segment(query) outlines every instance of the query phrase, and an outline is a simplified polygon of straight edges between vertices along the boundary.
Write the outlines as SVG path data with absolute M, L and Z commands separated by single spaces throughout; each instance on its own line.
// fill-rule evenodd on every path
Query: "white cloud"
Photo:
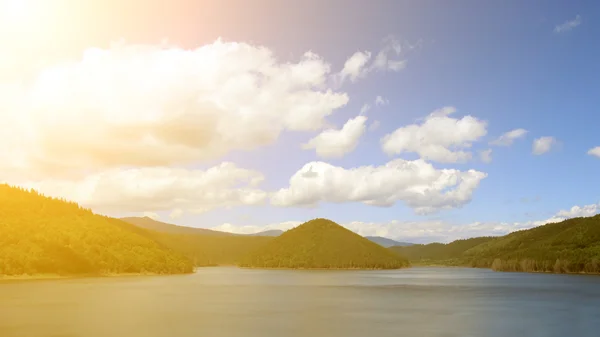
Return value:
M 369 73 L 373 71 L 390 71 L 397 72 L 403 70 L 407 64 L 407 60 L 400 58 L 402 51 L 402 46 L 399 41 L 392 37 L 388 37 L 383 41 L 384 45 L 381 50 L 377 53 L 370 65 L 368 64 L 372 57 L 371 51 L 357 51 L 347 59 L 342 70 L 333 77 L 339 86 L 348 78 L 353 82 L 364 77 Z
M 371 53 L 369 51 L 361 52 L 363 51 L 358 51 L 351 56 L 345 63 L 340 75 L 342 83 L 348 76 L 352 82 L 353 82 L 367 74 L 368 70 L 366 66 L 371 57 Z
M 375 58 L 371 66 L 372 69 L 381 70 L 399 71 L 405 68 L 407 63 L 406 59 L 390 59 L 391 56 L 399 57 L 402 51 L 402 47 L 400 42 L 393 37 L 389 37 L 384 40 L 385 45 L 378 53 Z
M 592 216 L 600 212 L 600 203 L 596 204 L 586 205 L 582 207 L 578 206 L 574 206 L 568 210 L 562 210 L 556 214 L 557 217 L 565 218 L 584 217 Z
M 363 116 L 358 116 L 347 121 L 342 128 L 338 130 L 334 129 L 329 129 L 322 132 L 307 143 L 302 145 L 302 149 L 315 149 L 318 156 L 324 158 L 339 158 L 353 151 L 356 147 L 360 138 L 365 133 L 367 117 Z
M 512 145 L 515 140 L 524 137 L 527 133 L 528 131 L 524 129 L 515 129 L 505 133 L 495 140 L 491 142 L 490 141 L 490 145 L 504 146 L 508 146 Z
M 363 115 L 370 110 L 371 106 L 369 104 L 365 103 L 361 108 L 360 113 L 360 115 Z
M 316 54 L 308 52 L 296 63 L 280 63 L 268 48 L 241 43 L 217 42 L 191 50 L 174 47 L 115 45 L 108 49 L 87 49 L 80 60 L 47 68 L 28 84 L 0 82 L 1 93 L 0 108 L 0 134 L 4 135 L 0 148 L 0 171 L 4 176 L 29 170 L 22 176 L 32 177 L 34 170 L 43 175 L 73 176 L 77 172 L 126 166 L 165 166 L 187 164 L 218 158 L 233 150 L 252 150 L 275 141 L 283 130 L 315 131 L 327 124 L 325 118 L 348 102 L 347 94 L 325 89 L 331 67 Z
M 381 96 L 377 95 L 375 101 L 375 105 L 378 106 L 388 105 L 389 104 L 389 100 L 386 99 Z
M 532 153 L 535 155 L 540 155 L 549 152 L 552 148 L 557 142 L 555 138 L 551 137 L 541 137 L 534 140 L 532 148 Z
M 472 158 L 471 152 L 462 150 L 470 147 L 472 142 L 476 141 L 487 134 L 487 123 L 471 116 L 466 116 L 461 119 L 448 117 L 457 110 L 452 107 L 444 107 L 431 113 L 422 124 L 413 124 L 399 128 L 392 133 L 385 136 L 381 139 L 382 149 L 389 155 L 400 154 L 406 152 L 417 153 L 424 159 L 445 163 L 453 163 L 466 162 Z
M 200 213 L 219 208 L 227 208 L 239 205 L 254 205 L 261 204 L 267 199 L 267 193 L 255 187 L 265 178 L 259 172 L 240 168 L 233 164 L 227 162 L 205 170 L 159 167 L 147 168 L 111 169 L 87 176 L 81 179 L 67 180 L 51 180 L 24 182 L 17 185 L 29 188 L 33 188 L 47 195 L 75 201 L 98 212 L 104 213 L 125 212 L 155 212 L 172 210 L 171 217 L 176 218 L 184 212 Z
M 492 161 L 492 149 L 486 149 L 488 150 L 480 151 L 480 159 L 485 163 L 491 163 Z
M 445 243 L 460 239 L 485 236 L 501 236 L 515 231 L 533 228 L 550 223 L 559 222 L 569 218 L 583 216 L 592 216 L 600 212 L 600 204 L 596 205 L 575 206 L 569 211 L 561 211 L 551 218 L 543 220 L 520 222 L 475 222 L 464 224 L 455 224 L 440 220 L 422 221 L 403 221 L 395 220 L 384 222 L 368 222 L 356 221 L 339 224 L 363 236 L 380 236 L 402 241 L 417 243 L 443 242 Z M 226 223 L 213 229 L 229 232 L 247 234 L 273 229 L 287 230 L 302 224 L 302 221 L 289 221 L 278 224 L 271 224 L 263 226 L 237 226 Z
M 559 33 L 561 33 L 569 31 L 580 25 L 582 21 L 581 22 L 581 17 L 580 15 L 576 15 L 575 19 L 569 20 L 559 25 L 555 26 L 554 32 Z
M 372 132 L 377 130 L 380 126 L 380 121 L 376 120 L 374 120 L 369 127 L 368 130 Z
M 600 146 L 590 149 L 587 153 L 588 154 L 600 158 Z
M 382 166 L 365 166 L 349 169 L 335 166 L 322 162 L 312 162 L 305 165 L 290 178 L 289 187 L 281 189 L 272 195 L 271 204 L 278 206 L 314 206 L 322 202 L 342 203 L 347 202 L 359 202 L 369 205 L 386 207 L 391 206 L 400 200 L 420 214 L 432 213 L 441 209 L 458 208 L 471 201 L 472 194 L 486 174 L 475 170 L 463 171 L 448 169 L 439 170 L 423 160 L 408 161 L 400 159 L 395 159 Z M 307 180 L 302 174 L 310 169 L 317 175 Z

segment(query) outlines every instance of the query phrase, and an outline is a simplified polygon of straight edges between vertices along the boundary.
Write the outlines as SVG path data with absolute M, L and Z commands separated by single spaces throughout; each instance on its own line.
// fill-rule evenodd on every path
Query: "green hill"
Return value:
M 496 270 L 505 271 L 530 271 L 566 273 L 575 272 L 600 273 L 600 214 L 592 217 L 573 218 L 561 222 L 548 224 L 527 230 L 518 231 L 489 241 L 468 250 L 464 253 L 464 257 L 471 265 L 490 267 Z
M 393 251 L 407 258 L 414 264 L 434 264 L 459 265 L 463 263 L 462 258 L 464 253 L 468 250 L 476 246 L 494 239 L 493 237 L 477 237 L 475 238 L 457 240 L 447 244 L 440 243 L 422 244 L 417 244 L 409 246 L 395 246 L 388 248 Z
M 282 234 L 250 254 L 243 259 L 240 265 L 244 267 L 269 268 L 307 268 L 356 269 L 393 269 L 405 267 L 409 265 L 408 261 L 394 253 L 327 219 L 316 219 L 307 222 Z
M 406 257 L 414 264 L 437 265 L 458 265 L 489 268 L 500 271 L 548 272 L 565 273 L 600 273 L 600 214 L 592 217 L 574 218 L 560 222 L 552 223 L 526 230 L 517 231 L 501 237 L 481 237 L 455 241 L 448 244 L 435 243 L 424 245 L 416 245 L 408 247 L 391 247 L 390 249 Z
M 0 275 L 15 275 L 56 274 L 61 275 L 135 273 L 183 273 L 192 271 L 193 266 L 190 260 L 151 239 L 149 232 L 119 220 L 95 214 L 73 203 L 43 196 L 34 191 L 29 191 L 0 184 Z

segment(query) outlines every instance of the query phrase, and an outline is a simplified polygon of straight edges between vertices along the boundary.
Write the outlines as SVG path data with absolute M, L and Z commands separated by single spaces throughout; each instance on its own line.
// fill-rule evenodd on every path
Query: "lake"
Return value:
M 553 336 L 559 337 L 598 336 L 600 320 L 600 276 L 511 273 L 498 273 L 483 269 L 449 268 L 416 268 L 392 271 L 321 271 L 253 270 L 220 267 L 199 269 L 194 275 L 100 278 L 0 283 L 0 337 L 199 337 L 242 336 L 257 337 L 309 336 L 313 337 L 438 336 L 474 337 Z

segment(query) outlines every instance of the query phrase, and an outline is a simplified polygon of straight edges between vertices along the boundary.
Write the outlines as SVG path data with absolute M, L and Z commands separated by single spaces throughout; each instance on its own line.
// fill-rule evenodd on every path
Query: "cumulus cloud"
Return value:
M 147 46 L 116 44 L 108 49 L 93 48 L 86 50 L 80 60 L 47 68 L 26 84 L 0 82 L 0 133 L 4 136 L 0 148 L 3 175 L 20 173 L 26 168 L 48 175 L 73 176 L 75 170 L 105 169 L 126 166 L 164 166 L 186 164 L 218 158 L 233 150 L 250 150 L 274 142 L 283 130 L 316 131 L 326 125 L 325 118 L 348 102 L 348 95 L 325 88 L 331 66 L 315 53 L 308 52 L 297 62 L 280 63 L 270 50 L 264 47 L 218 40 L 193 50 L 167 46 Z
M 555 26 L 554 31 L 556 33 L 561 33 L 569 31 L 575 28 L 581 24 L 581 17 L 580 15 L 576 15 L 574 19 L 566 21 L 563 23 Z
M 19 183 L 19 185 L 28 188 L 33 188 L 47 195 L 75 201 L 84 206 L 103 213 L 126 212 L 145 212 L 149 214 L 161 211 L 171 211 L 171 218 L 180 217 L 184 212 L 201 213 L 219 208 L 227 208 L 240 205 L 254 205 L 261 204 L 267 199 L 267 193 L 256 186 L 264 179 L 262 174 L 256 171 L 240 168 L 233 164 L 227 162 L 205 170 L 159 167 L 119 169 L 110 169 L 75 180 L 49 180 Z
M 338 130 L 334 129 L 329 129 L 324 131 L 312 139 L 307 143 L 302 145 L 302 149 L 315 149 L 318 156 L 324 158 L 339 158 L 353 151 L 356 147 L 360 138 L 365 133 L 367 117 L 363 116 L 358 116 L 347 121 L 342 128 Z
M 541 137 L 534 140 L 532 148 L 532 153 L 535 155 L 541 155 L 546 153 L 550 151 L 557 142 L 555 138 L 553 137 L 545 136 L 547 137 Z
M 526 135 L 528 131 L 520 128 L 521 129 L 515 129 L 507 132 L 502 135 L 498 138 L 491 142 L 490 141 L 490 145 L 503 146 L 508 146 L 512 145 L 514 141 L 525 136 Z
M 471 147 L 472 142 L 477 141 L 487 133 L 487 123 L 471 116 L 466 116 L 460 119 L 448 117 L 457 111 L 454 107 L 445 107 L 434 111 L 426 118 L 422 124 L 413 124 L 399 128 L 392 133 L 385 136 L 381 139 L 382 148 L 387 155 L 392 155 L 410 152 L 417 153 L 421 158 L 444 163 L 455 163 L 466 162 L 472 158 L 471 152 L 462 150 Z
M 600 158 L 600 146 L 590 149 L 587 153 L 588 154 Z
M 371 53 L 369 51 L 361 52 L 363 51 L 358 51 L 351 56 L 345 63 L 343 68 L 340 74 L 342 83 L 347 77 L 353 82 L 367 74 L 368 70 L 366 66 L 371 57 Z
M 289 187 L 281 189 L 273 194 L 271 198 L 271 204 L 278 206 L 314 206 L 322 202 L 342 203 L 347 202 L 359 202 L 369 205 L 385 207 L 391 206 L 398 202 L 403 202 L 420 214 L 432 213 L 442 209 L 456 208 L 470 202 L 473 193 L 486 174 L 475 170 L 463 171 L 448 169 L 439 170 L 423 160 L 408 161 L 400 159 L 395 159 L 382 166 L 365 166 L 347 169 L 322 162 L 312 162 L 307 164 L 292 176 L 289 182 Z M 317 174 L 313 179 L 306 179 L 303 175 L 309 168 Z
M 583 217 L 592 216 L 600 212 L 600 203 L 594 204 L 586 205 L 581 207 L 579 206 L 574 206 L 568 210 L 562 210 L 556 214 L 557 217 L 566 218 Z
M 491 163 L 492 161 L 492 149 L 486 149 L 488 150 L 480 151 L 480 159 L 485 163 Z
M 560 211 L 553 217 L 543 220 L 520 222 L 475 222 L 463 224 L 455 224 L 441 220 L 407 221 L 394 220 L 383 222 L 370 222 L 356 221 L 339 224 L 363 236 L 381 236 L 400 241 L 406 241 L 416 243 L 442 242 L 446 243 L 459 239 L 484 236 L 501 236 L 515 231 L 528 229 L 555 222 L 559 222 L 569 218 L 583 216 L 591 216 L 600 213 L 600 203 L 581 207 L 575 206 L 568 211 Z M 287 230 L 300 225 L 302 221 L 290 221 L 277 224 L 271 224 L 263 226 L 238 226 L 226 224 L 213 228 L 222 231 L 245 234 L 249 234 L 271 229 Z

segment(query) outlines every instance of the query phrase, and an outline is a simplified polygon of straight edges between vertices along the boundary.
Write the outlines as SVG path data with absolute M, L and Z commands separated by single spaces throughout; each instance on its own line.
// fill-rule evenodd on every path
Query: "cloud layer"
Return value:
M 487 134 L 487 123 L 471 116 L 466 116 L 460 119 L 448 117 L 457 111 L 454 107 L 444 107 L 431 113 L 422 124 L 413 124 L 396 129 L 393 133 L 384 136 L 381 140 L 383 150 L 389 155 L 401 154 L 407 152 L 417 153 L 421 158 L 444 163 L 459 163 L 469 161 L 472 157 L 472 152 L 463 150 L 471 147 L 471 144 Z
M 365 166 L 347 169 L 322 162 L 312 162 L 305 165 L 290 178 L 289 187 L 278 190 L 271 198 L 272 204 L 279 206 L 314 206 L 322 202 L 342 203 L 347 202 L 359 202 L 369 205 L 386 207 L 391 206 L 398 202 L 403 202 L 418 213 L 423 214 L 431 213 L 439 210 L 460 207 L 471 200 L 472 194 L 486 174 L 475 170 L 462 171 L 451 169 L 438 170 L 422 159 L 411 161 L 395 159 L 382 166 Z M 307 177 L 306 172 L 312 173 Z
M 324 89 L 330 70 L 329 64 L 316 54 L 308 52 L 296 63 L 280 63 L 266 47 L 218 41 L 192 50 L 166 46 L 144 46 L 116 44 L 109 49 L 87 49 L 80 60 L 48 68 L 30 83 L 23 85 L 8 85 L 0 102 L 0 131 L 7 140 L 0 145 L 0 151 L 5 157 L 3 163 L 12 163 L 12 173 L 28 168 L 44 174 L 74 174 L 73 170 L 103 169 L 124 166 L 166 166 L 216 159 L 234 150 L 252 150 L 275 141 L 283 130 L 310 131 L 318 130 L 325 125 L 325 118 L 348 102 L 347 94 Z
M 338 130 L 334 129 L 329 129 L 322 132 L 320 134 L 308 141 L 308 143 L 302 145 L 302 149 L 315 149 L 318 156 L 324 158 L 339 158 L 353 151 L 356 147 L 360 138 L 365 132 L 367 118 L 364 116 L 358 116 L 347 121 L 342 128 Z

